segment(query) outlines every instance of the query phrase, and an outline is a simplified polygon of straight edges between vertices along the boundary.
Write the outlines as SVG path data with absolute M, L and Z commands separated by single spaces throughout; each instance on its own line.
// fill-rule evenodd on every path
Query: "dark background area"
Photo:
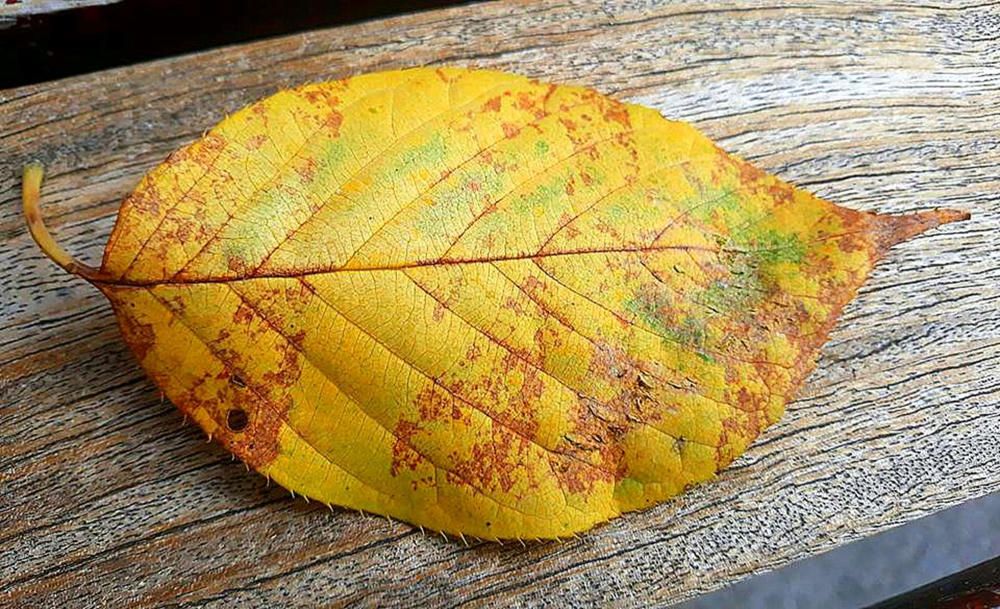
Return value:
M 117 3 L 79 8 L 0 21 L 0 88 L 8 88 L 225 45 L 403 13 L 465 3 L 454 0 L 383 0 L 323 1 L 289 0 L 252 2 L 235 0 L 127 0 Z M 4 0 L 8 5 L 17 3 Z
M 1000 606 L 1000 519 L 1000 494 L 994 493 L 933 514 L 782 567 L 778 570 L 749 577 L 731 586 L 678 605 L 671 609 L 814 609 L 988 609 Z

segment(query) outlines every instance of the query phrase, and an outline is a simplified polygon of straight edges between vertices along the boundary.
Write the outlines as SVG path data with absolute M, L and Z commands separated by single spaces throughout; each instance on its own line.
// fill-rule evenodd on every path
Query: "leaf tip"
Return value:
M 897 215 L 879 214 L 873 215 L 873 239 L 879 252 L 884 252 L 893 246 L 897 244 L 910 239 L 926 231 L 944 224 L 971 219 L 971 214 L 966 211 L 951 209 L 936 209 L 907 214 Z

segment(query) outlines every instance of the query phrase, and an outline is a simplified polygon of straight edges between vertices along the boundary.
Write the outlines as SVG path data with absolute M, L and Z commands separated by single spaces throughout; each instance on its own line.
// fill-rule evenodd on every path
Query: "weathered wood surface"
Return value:
M 117 3 L 122 0 L 6 0 L 0 6 L 0 19 L 11 17 L 18 17 L 56 12 L 78 8 L 98 6 Z
M 838 0 L 784 8 L 631 2 L 475 5 L 276 39 L 0 93 L 0 605 L 24 607 L 194 605 L 199 606 L 493 604 L 666 604 L 1000 488 L 1000 3 L 896 4 L 872 9 L 870 2 Z M 972 211 L 972 221 L 941 228 L 893 250 L 846 312 L 815 372 L 788 414 L 717 480 L 650 511 L 627 516 L 571 542 L 522 546 L 457 543 L 423 535 L 407 526 L 304 504 L 247 472 L 161 401 L 120 340 L 109 306 L 93 288 L 62 273 L 35 249 L 19 217 L 19 172 L 24 161 L 40 158 L 50 171 L 44 194 L 46 214 L 59 240 L 82 258 L 97 261 L 119 202 L 144 172 L 229 112 L 282 86 L 389 67 L 444 63 L 501 67 L 556 81 L 584 83 L 690 121 L 731 150 L 836 202 L 857 208 L 899 211 L 945 206 Z

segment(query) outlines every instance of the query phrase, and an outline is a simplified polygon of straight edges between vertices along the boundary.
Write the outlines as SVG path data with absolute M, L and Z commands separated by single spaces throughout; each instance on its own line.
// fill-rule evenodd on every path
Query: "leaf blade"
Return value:
M 112 301 L 125 337 L 147 371 L 177 405 L 248 464 L 298 493 L 333 504 L 382 513 L 439 530 L 488 538 L 560 537 L 662 500 L 708 478 L 742 453 L 763 428 L 775 422 L 809 370 L 840 310 L 890 245 L 963 214 L 945 211 L 898 217 L 867 215 L 835 206 L 731 157 L 691 127 L 587 90 L 542 84 L 495 72 L 417 69 L 314 85 L 279 94 L 241 111 L 150 174 L 123 206 L 96 283 Z M 248 429 L 226 428 L 233 408 L 247 414 Z

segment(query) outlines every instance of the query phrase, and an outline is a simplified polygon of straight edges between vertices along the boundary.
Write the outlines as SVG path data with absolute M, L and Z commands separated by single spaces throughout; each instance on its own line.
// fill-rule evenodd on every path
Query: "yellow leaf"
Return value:
M 724 152 L 690 126 L 583 88 L 551 85 L 504 73 L 455 69 L 416 69 L 367 75 L 283 91 L 234 114 L 148 174 L 123 204 L 99 270 L 75 262 L 49 236 L 38 215 L 39 166 L 25 170 L 26 218 L 39 244 L 58 264 L 90 281 L 111 300 L 125 339 L 149 375 L 178 407 L 248 465 L 294 492 L 326 503 L 383 514 L 445 532 L 489 538 L 550 538 L 570 535 L 620 514 L 655 504 L 715 475 L 778 417 L 809 371 L 839 312 L 889 246 L 929 228 L 967 216 L 950 210 L 891 217 L 847 210 L 801 191 Z

